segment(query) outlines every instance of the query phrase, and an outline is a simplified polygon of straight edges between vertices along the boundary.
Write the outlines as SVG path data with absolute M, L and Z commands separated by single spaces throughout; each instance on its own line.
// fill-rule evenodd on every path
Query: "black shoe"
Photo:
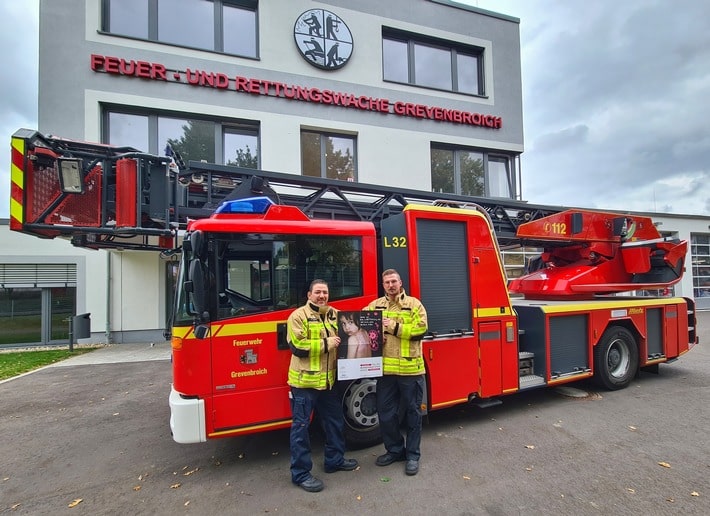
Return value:
M 351 471 L 356 469 L 359 465 L 357 459 L 344 459 L 342 463 L 335 467 L 330 468 L 326 467 L 325 470 L 326 473 L 333 473 L 339 471 Z
M 404 461 L 405 457 L 402 455 L 396 455 L 389 452 L 384 454 L 377 457 L 376 461 L 376 465 L 381 466 L 386 466 L 391 464 L 397 461 Z
M 419 462 L 416 460 L 408 460 L 406 463 L 405 469 L 405 473 L 410 476 L 416 475 L 418 473 L 419 469 Z
M 297 485 L 308 492 L 319 492 L 323 490 L 324 486 L 322 481 L 315 477 L 312 476 Z

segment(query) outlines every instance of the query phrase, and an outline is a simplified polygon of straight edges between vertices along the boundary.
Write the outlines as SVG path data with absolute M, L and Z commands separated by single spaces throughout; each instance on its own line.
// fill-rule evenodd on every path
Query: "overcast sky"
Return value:
M 465 3 L 519 18 L 521 35 L 525 151 L 522 156 L 523 198 L 531 203 L 606 209 L 710 215 L 710 2 L 699 0 L 490 0 L 469 0 Z M 37 62 L 38 0 L 0 1 L 0 66 L 5 80 L 0 81 L 0 148 L 8 149 L 0 154 L 0 218 L 9 217 L 9 144 L 11 134 L 20 127 L 37 128 Z

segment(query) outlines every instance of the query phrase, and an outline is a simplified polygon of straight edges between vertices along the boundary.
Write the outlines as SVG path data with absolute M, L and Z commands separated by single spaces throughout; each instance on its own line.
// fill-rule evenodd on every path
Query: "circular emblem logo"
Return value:
M 341 18 L 329 11 L 321 9 L 311 9 L 301 14 L 296 21 L 294 28 L 294 38 L 299 51 L 306 61 L 319 68 L 327 70 L 335 70 L 344 66 L 350 58 L 353 50 L 353 40 L 350 30 Z

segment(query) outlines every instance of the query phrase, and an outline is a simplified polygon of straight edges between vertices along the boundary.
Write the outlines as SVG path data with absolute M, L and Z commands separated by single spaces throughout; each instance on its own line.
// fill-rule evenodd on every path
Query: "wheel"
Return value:
M 376 380 L 371 378 L 364 378 L 349 382 L 340 382 L 339 386 L 342 397 L 342 405 L 344 413 L 345 425 L 344 432 L 346 442 L 349 448 L 353 449 L 373 446 L 381 442 L 379 423 L 376 404 Z
M 636 340 L 628 329 L 618 326 L 612 326 L 606 330 L 597 344 L 594 351 L 595 377 L 596 381 L 603 387 L 610 390 L 617 390 L 627 387 L 637 372 L 639 364 L 639 353 Z

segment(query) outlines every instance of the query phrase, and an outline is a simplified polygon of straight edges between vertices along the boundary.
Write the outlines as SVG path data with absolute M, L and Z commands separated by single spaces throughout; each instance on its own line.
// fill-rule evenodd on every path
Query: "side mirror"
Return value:
M 202 264 L 199 259 L 194 259 L 190 261 L 189 270 L 189 275 L 192 286 L 188 285 L 189 281 L 185 283 L 185 290 L 192 293 L 190 295 L 196 313 L 201 316 L 206 311 L 206 289 L 205 276 L 203 270 Z
M 202 260 L 206 258 L 206 241 L 204 235 L 201 230 L 197 230 L 192 232 L 189 239 L 192 252 L 193 252 L 194 256 Z

